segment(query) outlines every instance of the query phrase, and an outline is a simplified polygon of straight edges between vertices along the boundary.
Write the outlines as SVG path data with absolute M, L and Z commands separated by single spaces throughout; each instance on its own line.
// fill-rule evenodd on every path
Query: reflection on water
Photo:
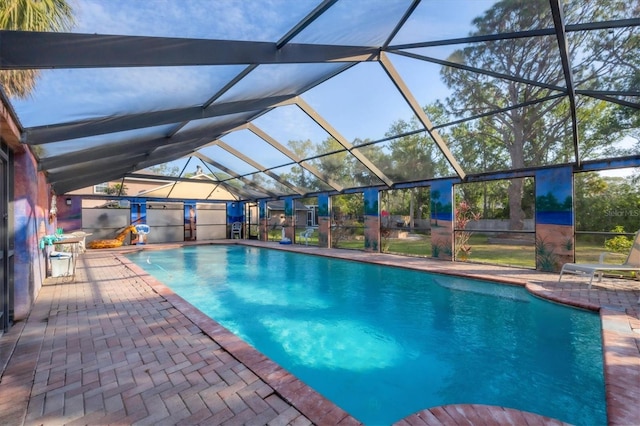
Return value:
M 382 331 L 353 320 L 323 321 L 295 320 L 272 317 L 262 319 L 261 322 L 270 333 L 272 339 L 280 344 L 285 352 L 300 366 L 312 368 L 342 369 L 353 371 L 360 371 L 390 367 L 402 359 L 402 348 L 393 339 Z

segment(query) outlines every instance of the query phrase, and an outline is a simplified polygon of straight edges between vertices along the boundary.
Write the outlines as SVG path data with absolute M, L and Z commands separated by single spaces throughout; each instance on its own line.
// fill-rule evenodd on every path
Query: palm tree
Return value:
M 68 31 L 74 24 L 73 10 L 66 0 L 0 0 L 0 29 L 9 30 L 38 31 Z M 38 74 L 38 70 L 8 70 L 0 72 L 0 82 L 7 96 L 17 98 L 26 98 L 33 92 Z

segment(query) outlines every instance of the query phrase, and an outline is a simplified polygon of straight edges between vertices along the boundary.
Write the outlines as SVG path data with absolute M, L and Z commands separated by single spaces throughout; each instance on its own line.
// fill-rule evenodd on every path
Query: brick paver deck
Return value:
M 0 383 L 0 423 L 37 425 L 68 424 L 208 424 L 303 425 L 311 423 L 269 386 L 207 335 L 194 323 L 111 253 L 105 252 L 90 252 L 81 259 L 76 280 L 62 279 L 49 280 L 41 290 L 35 307 L 27 323 L 10 331 L 9 335 L 22 332 Z
M 16 324 L 0 341 L 0 424 L 16 425 L 99 424 L 159 424 L 256 425 L 359 424 L 354 419 L 210 319 L 114 251 L 90 251 L 81 258 L 76 279 L 60 278 L 47 280 L 27 321 Z M 244 243 L 362 260 L 520 283 L 539 296 L 591 309 L 601 309 L 609 424 L 630 425 L 640 423 L 640 331 L 638 283 L 607 280 L 589 290 L 579 279 L 570 277 L 558 285 L 557 275 L 489 266 L 443 262 L 351 251 L 335 251 L 303 246 L 284 247 L 255 242 Z M 476 424 L 481 420 L 487 424 L 561 424 L 554 420 L 505 408 L 476 405 L 455 405 L 443 407 L 430 407 L 403 420 L 397 424 Z

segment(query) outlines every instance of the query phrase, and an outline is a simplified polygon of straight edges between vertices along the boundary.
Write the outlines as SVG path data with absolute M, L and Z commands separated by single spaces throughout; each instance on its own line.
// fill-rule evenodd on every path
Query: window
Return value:
M 106 194 L 108 191 L 108 187 L 109 187 L 108 183 L 100 183 L 102 184 L 94 185 L 94 193 Z

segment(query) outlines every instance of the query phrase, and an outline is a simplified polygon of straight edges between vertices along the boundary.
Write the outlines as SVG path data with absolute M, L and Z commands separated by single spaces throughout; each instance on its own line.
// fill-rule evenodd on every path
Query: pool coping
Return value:
M 373 253 L 351 250 L 323 249 L 311 246 L 291 245 L 284 246 L 276 244 L 251 240 L 226 240 L 199 244 L 241 245 L 280 250 L 408 269 L 432 273 L 484 280 L 525 287 L 533 295 L 548 300 L 577 308 L 599 312 L 601 318 L 605 391 L 608 425 L 628 425 L 637 423 L 640 416 L 640 319 L 634 317 L 624 309 L 612 306 L 603 306 L 554 292 L 543 284 L 551 280 L 556 281 L 557 275 L 530 270 L 491 266 L 508 272 L 507 277 L 480 271 L 475 266 L 458 262 L 445 262 L 432 259 L 407 257 L 381 253 Z M 200 329 L 251 370 L 315 424 L 356 425 L 360 422 L 212 319 L 207 316 L 125 257 L 123 252 L 117 254 L 117 258 L 157 292 L 197 325 Z M 440 407 L 430 407 L 409 416 L 395 424 L 422 424 L 425 418 L 443 416 L 451 421 L 451 414 L 472 407 L 488 407 L 472 404 L 465 404 Z M 545 424 L 561 424 L 558 420 L 532 414 Z M 135 250 L 171 248 L 149 245 Z M 498 407 L 501 413 L 514 411 L 505 407 Z M 181 247 L 185 244 L 177 244 L 172 247 Z

